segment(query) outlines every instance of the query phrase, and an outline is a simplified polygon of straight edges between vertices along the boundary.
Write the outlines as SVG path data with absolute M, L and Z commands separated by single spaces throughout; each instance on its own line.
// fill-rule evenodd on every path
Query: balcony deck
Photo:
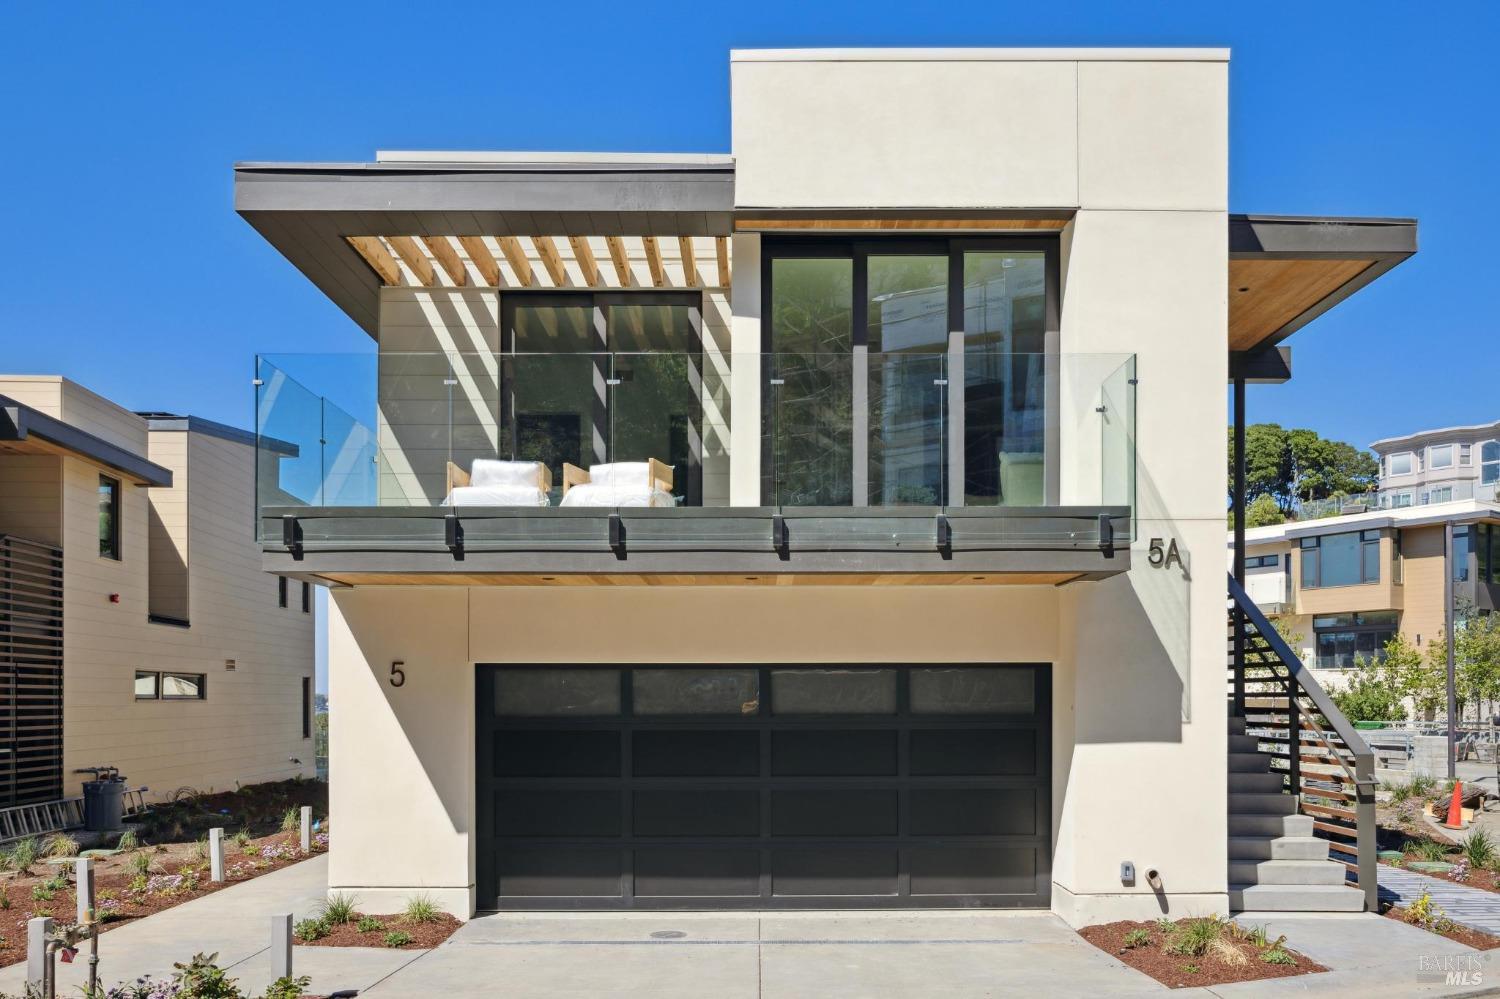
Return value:
M 568 508 L 286 507 L 262 509 L 263 567 L 269 572 L 336 585 L 643 585 L 929 584 L 1054 585 L 1105 578 L 1130 568 L 1131 512 L 1128 507 L 835 507 Z

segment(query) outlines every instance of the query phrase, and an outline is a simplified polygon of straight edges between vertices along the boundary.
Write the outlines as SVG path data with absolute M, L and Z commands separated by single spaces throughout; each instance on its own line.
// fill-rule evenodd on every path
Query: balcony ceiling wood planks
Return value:
M 643 236 L 642 240 L 653 285 L 657 287 L 662 287 L 666 285 L 664 269 L 657 240 L 654 236 Z
M 560 573 L 549 575 L 534 573 L 459 573 L 326 572 L 314 574 L 324 581 L 346 586 L 415 585 L 607 587 L 632 586 L 751 586 L 844 585 L 895 586 L 1001 586 L 1005 585 L 1060 586 L 1084 577 L 1078 572 L 991 572 L 976 574 L 960 572 L 855 573 L 663 573 Z
M 567 275 L 555 240 L 550 236 L 537 235 L 530 237 L 554 286 L 561 287 L 567 284 Z
M 620 287 L 624 288 L 632 286 L 633 280 L 622 236 L 607 236 L 606 244 Z
M 457 287 L 466 286 L 468 278 L 467 269 L 447 236 L 421 236 L 420 241 Z
M 459 242 L 487 285 L 498 287 L 501 282 L 501 268 L 481 236 L 458 236 Z
M 582 273 L 585 284 L 591 287 L 599 286 L 600 272 L 587 236 L 570 236 L 569 241 L 575 259 Z
M 432 263 L 417 245 L 416 240 L 408 236 L 388 236 L 386 240 L 404 265 L 411 270 L 421 285 L 431 287 L 437 284 L 436 271 Z

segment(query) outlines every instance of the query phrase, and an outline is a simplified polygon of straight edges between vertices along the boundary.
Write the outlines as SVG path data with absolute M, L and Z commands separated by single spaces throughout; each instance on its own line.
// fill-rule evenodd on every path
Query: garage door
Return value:
M 477 678 L 478 892 L 480 909 L 742 908 L 1047 906 L 1049 886 L 1049 669 L 1042 666 L 530 668 L 480 665 Z

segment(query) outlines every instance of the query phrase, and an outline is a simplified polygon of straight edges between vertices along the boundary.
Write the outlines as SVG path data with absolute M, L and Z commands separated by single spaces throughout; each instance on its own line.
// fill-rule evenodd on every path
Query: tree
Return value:
M 1460 715 L 1466 705 L 1473 704 L 1482 710 L 1500 697 L 1500 618 L 1493 614 L 1481 615 L 1470 601 L 1463 601 L 1454 606 L 1455 638 L 1454 650 L 1455 689 Z M 1441 631 L 1429 644 L 1427 654 L 1433 668 L 1440 676 L 1444 684 L 1444 702 L 1446 702 L 1447 634 Z
M 1247 505 L 1246 514 L 1246 528 L 1252 528 L 1277 525 L 1284 523 L 1286 518 L 1274 498 L 1269 495 L 1263 494 Z
M 1290 515 L 1299 503 L 1344 494 L 1367 492 L 1373 487 L 1378 477 L 1378 463 L 1370 453 L 1345 442 L 1326 439 L 1310 429 L 1285 429 L 1273 422 L 1246 426 L 1246 503 L 1268 495 L 1284 515 Z M 1233 492 L 1233 431 L 1230 427 L 1228 462 L 1230 498 Z
M 1346 688 L 1332 693 L 1331 697 L 1341 712 L 1352 721 L 1405 721 L 1406 713 L 1399 688 L 1386 661 L 1367 661 L 1360 657 L 1356 657 L 1357 672 L 1350 677 Z
M 1398 632 L 1385 645 L 1383 666 L 1400 696 L 1411 699 L 1418 715 L 1424 717 L 1446 702 L 1446 668 L 1436 667 L 1430 654 L 1433 643 L 1429 643 L 1429 655 L 1423 655 L 1404 634 Z

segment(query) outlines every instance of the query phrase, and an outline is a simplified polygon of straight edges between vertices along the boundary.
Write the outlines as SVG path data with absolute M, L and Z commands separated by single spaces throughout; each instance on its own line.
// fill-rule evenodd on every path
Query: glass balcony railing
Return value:
M 276 532 L 275 518 L 324 510 L 447 511 L 469 517 L 503 508 L 542 535 L 569 510 L 656 508 L 772 508 L 837 519 L 841 510 L 879 508 L 897 534 L 902 508 L 919 521 L 937 511 L 1052 511 L 1100 507 L 1133 512 L 1135 492 L 1135 361 L 1133 355 L 1012 353 L 988 348 L 936 353 L 757 354 L 697 353 L 510 354 L 475 352 L 262 355 L 256 361 L 257 500 L 264 539 Z M 701 518 L 701 531 L 730 530 Z

